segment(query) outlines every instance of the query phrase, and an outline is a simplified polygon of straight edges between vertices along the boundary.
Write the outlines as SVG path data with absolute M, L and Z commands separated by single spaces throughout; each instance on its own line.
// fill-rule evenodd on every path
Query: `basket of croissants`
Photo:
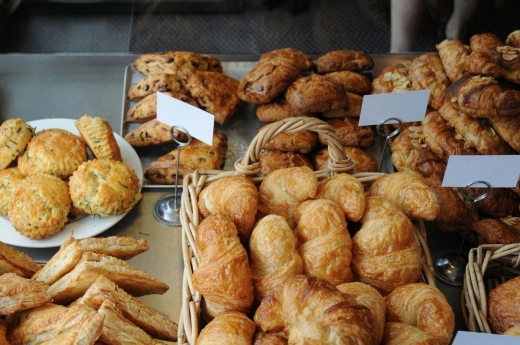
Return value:
M 494 333 L 515 336 L 520 336 L 520 327 L 519 323 L 520 317 L 520 242 L 511 244 L 483 244 L 469 251 L 464 284 L 462 295 L 463 313 L 466 324 L 470 331 L 477 332 Z
M 236 162 L 234 171 L 197 170 L 184 178 L 180 214 L 182 226 L 183 272 L 182 305 L 178 329 L 178 344 L 299 344 L 308 343 L 331 344 L 404 344 L 402 338 L 415 343 L 421 339 L 437 344 L 450 344 L 454 329 L 454 314 L 445 297 L 436 287 L 432 264 L 422 221 L 438 216 L 439 207 L 431 189 L 414 173 L 356 173 L 355 164 L 345 153 L 334 128 L 322 120 L 311 117 L 294 117 L 269 124 L 256 135 L 243 158 Z M 262 175 L 258 157 L 265 143 L 281 133 L 290 133 L 308 129 L 326 138 L 330 159 L 327 170 L 314 171 L 307 167 L 282 168 Z

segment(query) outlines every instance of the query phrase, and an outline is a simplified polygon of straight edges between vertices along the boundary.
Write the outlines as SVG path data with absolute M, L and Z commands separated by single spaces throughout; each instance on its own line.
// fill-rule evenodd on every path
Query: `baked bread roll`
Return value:
M 445 39 L 440 43 L 436 45 L 436 48 L 447 76 L 452 83 L 464 76 L 466 72 L 464 68 L 466 63 L 466 61 L 471 52 L 469 46 L 465 45 L 458 39 Z
M 374 181 L 366 195 L 371 196 L 378 195 L 383 196 L 401 209 L 405 215 L 411 219 L 434 220 L 439 216 L 440 208 L 438 200 L 432 188 L 427 185 L 423 177 L 416 173 L 404 171 L 385 175 Z
M 81 136 L 86 142 L 92 152 L 97 159 L 111 159 L 122 162 L 123 161 L 120 149 L 109 121 L 100 117 L 93 117 L 87 114 L 86 114 L 75 121 L 75 125 Z
M 397 287 L 385 298 L 386 302 L 386 318 L 387 322 L 403 322 L 416 327 L 422 330 L 440 340 L 441 344 L 448 345 L 452 341 L 455 320 L 453 311 L 446 298 L 440 290 L 424 283 L 412 283 Z
M 237 345 L 252 345 L 255 331 L 255 323 L 243 313 L 235 311 L 227 311 L 218 315 L 203 328 L 200 333 L 195 344 L 200 345 L 236 344 Z
M 218 72 L 208 71 L 198 71 L 189 69 L 185 69 L 177 73 L 178 77 L 183 85 L 188 91 L 189 95 L 195 99 L 201 108 L 215 116 L 213 120 L 222 126 L 241 106 L 242 102 L 237 95 L 237 90 L 239 86 L 239 81 L 227 75 Z
M 259 120 L 263 122 L 273 122 L 282 120 L 287 118 L 305 116 L 311 116 L 313 114 L 303 113 L 292 108 L 290 104 L 286 101 L 284 97 L 279 97 L 274 100 L 268 103 L 259 104 L 256 108 L 256 113 Z
M 149 95 L 148 95 L 138 102 L 132 107 L 128 111 L 125 115 L 124 123 L 144 123 L 154 119 L 157 117 L 157 92 L 155 92 Z M 177 99 L 198 108 L 199 106 L 197 102 L 191 97 L 185 94 L 175 91 L 167 91 L 163 92 L 160 92 L 166 95 Z
M 380 94 L 397 92 L 401 92 L 412 91 L 413 89 L 407 75 L 409 66 L 411 64 L 411 60 L 406 60 L 397 64 L 397 65 L 385 67 L 378 76 L 375 77 L 371 84 L 371 94 Z
M 211 215 L 224 214 L 230 217 L 237 229 L 240 240 L 245 246 L 249 242 L 249 238 L 253 228 L 259 202 L 259 193 L 256 187 L 252 181 L 246 177 L 237 175 L 219 179 L 210 184 L 200 192 L 198 200 L 198 208 L 202 217 L 207 217 Z
M 303 274 L 303 265 L 302 260 L 296 248 L 296 239 L 294 234 L 284 217 L 276 215 L 268 215 L 257 222 L 253 230 L 249 243 L 249 259 L 256 300 L 260 302 L 267 294 L 270 289 L 286 280 L 290 276 L 298 274 Z M 272 243 L 276 243 L 275 247 Z
M 352 92 L 345 92 L 345 97 L 347 100 L 348 107 L 344 108 L 335 109 L 323 112 L 322 115 L 325 118 L 341 118 L 350 117 L 359 118 L 361 113 L 361 109 L 363 101 L 363 96 L 357 94 Z
M 100 216 L 100 217 L 120 215 L 130 211 L 142 197 L 140 179 L 133 170 L 122 162 L 111 159 L 95 159 L 83 163 L 73 174 L 69 180 L 69 187 L 70 197 L 74 206 L 88 214 Z
M 229 216 L 222 214 L 208 216 L 198 225 L 195 242 L 199 260 L 199 265 L 193 274 L 193 282 L 194 286 L 204 298 L 203 309 L 204 318 L 208 321 L 224 311 L 231 310 L 242 312 L 247 314 L 250 310 L 254 299 L 254 290 L 248 256 L 238 237 L 237 229 Z
M 409 283 L 418 281 L 421 274 L 421 251 L 416 241 L 413 226 L 411 222 L 398 207 L 383 197 L 377 196 L 368 196 L 366 200 L 365 214 L 361 220 L 362 226 L 352 239 L 352 258 L 351 267 L 355 275 L 356 281 L 360 281 L 370 285 L 377 289 L 382 295 L 386 295 L 398 286 Z
M 317 73 L 323 74 L 338 71 L 364 71 L 373 69 L 374 65 L 373 59 L 367 54 L 360 51 L 348 50 L 333 50 L 335 51 L 330 51 L 320 57 L 315 61 Z
M 32 275 L 41 270 L 41 266 L 35 262 L 26 254 L 11 247 L 4 243 L 0 241 L 0 276 L 7 273 L 13 273 L 21 277 L 26 278 L 31 278 Z
M 504 219 L 489 218 L 481 219 L 471 224 L 471 229 L 477 233 L 478 240 L 478 244 L 511 244 L 520 242 L 520 218 L 515 217 L 502 218 Z
M 344 108 L 348 106 L 348 100 L 344 97 L 345 91 L 343 86 L 322 75 L 316 74 L 301 77 L 289 85 L 285 93 L 285 97 L 292 108 L 304 113 L 316 113 L 323 112 L 335 109 Z
M 292 61 L 285 58 L 279 57 L 279 58 L 266 60 L 255 65 L 243 78 L 240 82 L 237 92 L 238 97 L 243 101 L 256 104 L 267 103 L 273 100 L 283 92 L 299 75 L 301 71 L 297 64 Z
M 227 136 L 224 132 L 214 131 L 211 146 L 195 138 L 192 139 L 190 143 L 182 148 L 182 153 L 180 157 L 178 182 L 180 186 L 185 175 L 199 168 L 214 170 L 219 170 L 224 168 L 226 154 L 228 147 L 228 140 Z M 150 163 L 144 174 L 147 179 L 153 182 L 161 184 L 175 184 L 176 182 L 178 149 L 177 148 Z
M 303 153 L 303 154 L 311 152 L 318 144 L 318 135 L 316 132 L 308 130 L 301 130 L 296 132 L 286 133 L 281 133 L 275 136 L 268 141 L 264 145 L 264 149 L 269 150 L 289 151 L 290 152 Z M 261 128 L 260 127 L 259 132 L 264 130 L 265 126 Z
M 27 177 L 23 182 L 18 184 L 11 194 L 9 201 L 9 207 L 8 212 L 12 226 L 19 231 L 22 235 L 31 239 L 41 239 L 56 234 L 62 230 L 68 220 L 68 216 L 71 206 L 71 198 L 66 183 L 56 176 L 45 174 L 36 174 Z
M 442 343 L 440 340 L 425 332 L 418 328 L 403 322 L 386 322 L 384 329 L 384 334 L 381 345 L 441 345 Z
M 20 311 L 37 307 L 52 302 L 52 297 L 47 291 L 49 285 L 39 282 L 37 282 L 27 278 L 21 277 L 14 273 L 6 273 L 0 276 L 0 316 L 8 315 Z
M 413 59 L 408 69 L 408 77 L 414 90 L 430 90 L 430 95 L 428 103 L 431 107 L 437 110 L 449 99 L 445 95 L 445 91 L 450 85 L 450 81 L 444 69 L 442 62 L 438 53 L 427 53 Z
M 162 73 L 160 74 L 151 74 L 147 75 L 136 83 L 132 85 L 128 91 L 127 96 L 129 100 L 141 100 L 158 92 L 174 92 L 184 94 L 187 92 L 183 85 L 179 81 L 176 74 L 166 74 Z
M 16 167 L 8 168 L 0 171 L 0 188 L 2 192 L 0 194 L 0 214 L 8 217 L 9 209 L 9 201 L 11 194 L 16 187 L 21 182 L 25 179 L 25 175 L 21 173 L 21 171 Z
M 24 150 L 33 137 L 36 130 L 30 126 L 21 118 L 15 118 L 13 119 L 8 119 L 1 124 L 0 129 L 0 170 L 7 168 Z
M 328 281 L 335 285 L 348 282 L 353 281 L 353 275 L 350 269 L 350 263 L 352 259 L 352 243 L 343 212 L 340 206 L 333 201 L 322 199 L 304 201 L 297 207 L 294 214 L 294 218 L 297 224 L 294 230 L 298 245 L 297 249 L 303 263 L 303 271 L 305 275 L 310 276 L 318 277 Z
M 62 129 L 53 128 L 42 130 L 35 134 L 27 146 L 25 151 L 18 159 L 18 167 L 24 175 L 45 174 L 54 175 L 62 179 L 67 179 L 76 171 L 81 164 L 87 161 L 87 147 L 85 142 L 80 137 Z
M 261 165 L 261 173 L 265 175 L 270 173 L 275 170 L 286 168 L 306 166 L 311 169 L 315 169 L 313 165 L 306 155 L 296 152 L 286 152 L 278 150 L 264 150 L 259 154 L 259 158 Z
M 309 72 L 313 70 L 315 66 L 314 62 L 311 57 L 299 50 L 292 48 L 281 48 L 262 54 L 258 62 L 260 63 L 271 60 L 282 58 L 292 61 L 302 72 Z
M 378 165 L 375 159 L 367 152 L 361 148 L 355 147 L 344 147 L 344 151 L 347 156 L 355 163 L 355 172 L 378 172 Z M 314 153 L 311 157 L 316 170 L 326 170 L 330 158 L 328 148 L 324 148 Z
M 259 187 L 258 214 L 258 218 L 271 214 L 275 214 L 285 217 L 290 227 L 294 228 L 296 223 L 293 217 L 296 207 L 305 200 L 313 199 L 316 195 L 318 184 L 317 178 L 312 169 L 305 167 L 297 167 L 276 170 L 267 175 Z
M 352 282 L 338 285 L 337 289 L 344 293 L 353 296 L 357 304 L 364 306 L 370 309 L 374 322 L 375 329 L 374 327 L 375 340 L 374 344 L 380 344 L 382 339 L 385 326 L 385 319 L 386 305 L 384 297 L 374 288 L 367 284 L 360 282 Z
M 354 93 L 360 95 L 369 94 L 371 90 L 371 83 L 369 79 L 365 76 L 359 73 L 351 71 L 346 70 L 342 71 L 333 72 L 325 74 L 325 77 L 339 84 L 341 84 L 346 92 Z
M 347 220 L 355 222 L 359 221 L 363 215 L 365 208 L 365 197 L 363 184 L 357 179 L 349 174 L 341 173 L 329 177 L 319 182 L 316 197 L 316 199 L 325 199 L 333 201 L 340 206 Z
M 328 124 L 332 126 L 336 132 L 343 146 L 362 147 L 368 147 L 373 143 L 375 136 L 375 132 L 373 128 L 369 126 L 359 126 L 359 119 L 351 117 L 348 117 L 343 120 L 334 120 L 328 121 Z M 319 135 L 319 140 L 322 145 L 327 145 L 324 135 Z
M 211 56 L 184 51 L 167 51 L 165 52 L 153 52 L 140 55 L 134 62 L 134 68 L 141 73 L 146 75 L 151 74 L 176 74 L 178 70 L 185 69 L 204 70 L 222 72 L 222 63 L 216 58 Z

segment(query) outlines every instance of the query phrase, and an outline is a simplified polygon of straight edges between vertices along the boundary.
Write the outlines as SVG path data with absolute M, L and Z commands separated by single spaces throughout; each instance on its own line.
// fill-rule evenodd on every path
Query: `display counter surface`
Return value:
M 46 118 L 78 118 L 85 114 L 107 118 L 115 131 L 121 128 L 121 121 L 125 68 L 137 58 L 137 54 L 0 54 L 0 121 L 19 117 L 29 121 Z M 150 295 L 139 298 L 144 302 L 167 317 L 177 322 L 182 304 L 181 298 L 182 270 L 181 228 L 163 226 L 153 216 L 152 207 L 156 199 L 171 190 L 144 189 L 142 199 L 128 215 L 100 236 L 127 236 L 147 239 L 150 250 L 129 260 L 130 264 L 142 269 L 171 286 L 169 291 L 162 295 Z M 441 231 L 428 224 L 427 229 L 428 244 L 433 258 L 442 250 L 459 248 L 461 237 L 456 234 Z M 456 330 L 466 330 L 461 310 L 460 299 L 461 289 L 437 281 L 437 286 L 444 292 L 456 315 Z M 373 75 L 377 75 L 384 68 L 415 56 L 399 54 L 371 54 L 375 64 Z M 45 262 L 55 254 L 58 248 L 47 248 L 41 249 L 15 247 L 29 255 L 35 260 Z M 223 61 L 256 61 L 259 55 L 214 55 Z

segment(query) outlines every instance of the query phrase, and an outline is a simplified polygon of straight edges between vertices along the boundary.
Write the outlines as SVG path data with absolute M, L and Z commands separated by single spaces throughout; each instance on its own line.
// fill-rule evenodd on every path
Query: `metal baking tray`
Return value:
M 225 162 L 224 170 L 234 170 L 234 164 L 239 158 L 243 157 L 250 143 L 260 128 L 266 124 L 260 121 L 256 115 L 256 105 L 244 102 L 241 108 L 234 114 L 223 125 L 215 124 L 215 129 L 224 132 L 228 138 L 228 149 Z M 122 114 L 120 133 L 122 137 L 140 125 L 135 123 L 124 123 L 125 113 L 138 102 L 129 100 L 126 95 L 131 86 L 136 83 L 145 76 L 139 72 L 130 64 L 125 68 Z M 165 144 L 163 145 L 136 150 L 145 171 L 152 162 L 158 158 L 176 149 L 176 144 Z M 223 73 L 240 81 L 257 63 L 257 61 L 222 61 Z M 375 143 L 367 149 L 378 162 L 380 161 L 385 139 L 376 135 Z M 153 183 L 144 178 L 143 188 L 174 188 L 174 185 L 165 185 Z M 389 151 L 385 150 L 382 172 L 393 171 L 389 158 Z M 369 71 L 364 73 L 367 77 L 372 78 L 372 73 Z

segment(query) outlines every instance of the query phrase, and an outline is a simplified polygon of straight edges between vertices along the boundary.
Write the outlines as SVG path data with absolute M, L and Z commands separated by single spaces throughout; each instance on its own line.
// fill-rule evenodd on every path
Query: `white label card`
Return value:
M 393 93 L 367 95 L 363 96 L 363 100 L 359 122 L 359 126 L 377 125 L 389 118 L 398 118 L 402 123 L 418 121 L 422 121 L 426 113 L 430 90 L 419 90 L 413 91 Z M 390 124 L 393 122 L 389 121 L 384 124 Z
M 214 119 L 214 115 L 200 109 L 189 104 L 159 92 L 157 92 L 157 118 L 159 121 L 171 126 L 180 126 L 185 128 L 191 136 L 198 139 L 211 146 L 213 141 Z
M 476 332 L 458 331 L 453 341 L 452 345 L 465 345 L 469 344 L 474 345 L 487 345 L 491 344 L 496 345 L 518 345 L 520 341 L 519 337 L 511 336 L 507 336 L 495 334 L 480 333 Z
M 444 187 L 464 187 L 470 183 L 476 181 L 484 181 L 490 184 L 494 188 L 512 188 L 516 186 L 520 175 L 520 155 L 461 155 L 463 156 L 452 155 L 449 158 L 442 185 Z M 483 185 L 475 185 L 475 187 L 483 187 Z

